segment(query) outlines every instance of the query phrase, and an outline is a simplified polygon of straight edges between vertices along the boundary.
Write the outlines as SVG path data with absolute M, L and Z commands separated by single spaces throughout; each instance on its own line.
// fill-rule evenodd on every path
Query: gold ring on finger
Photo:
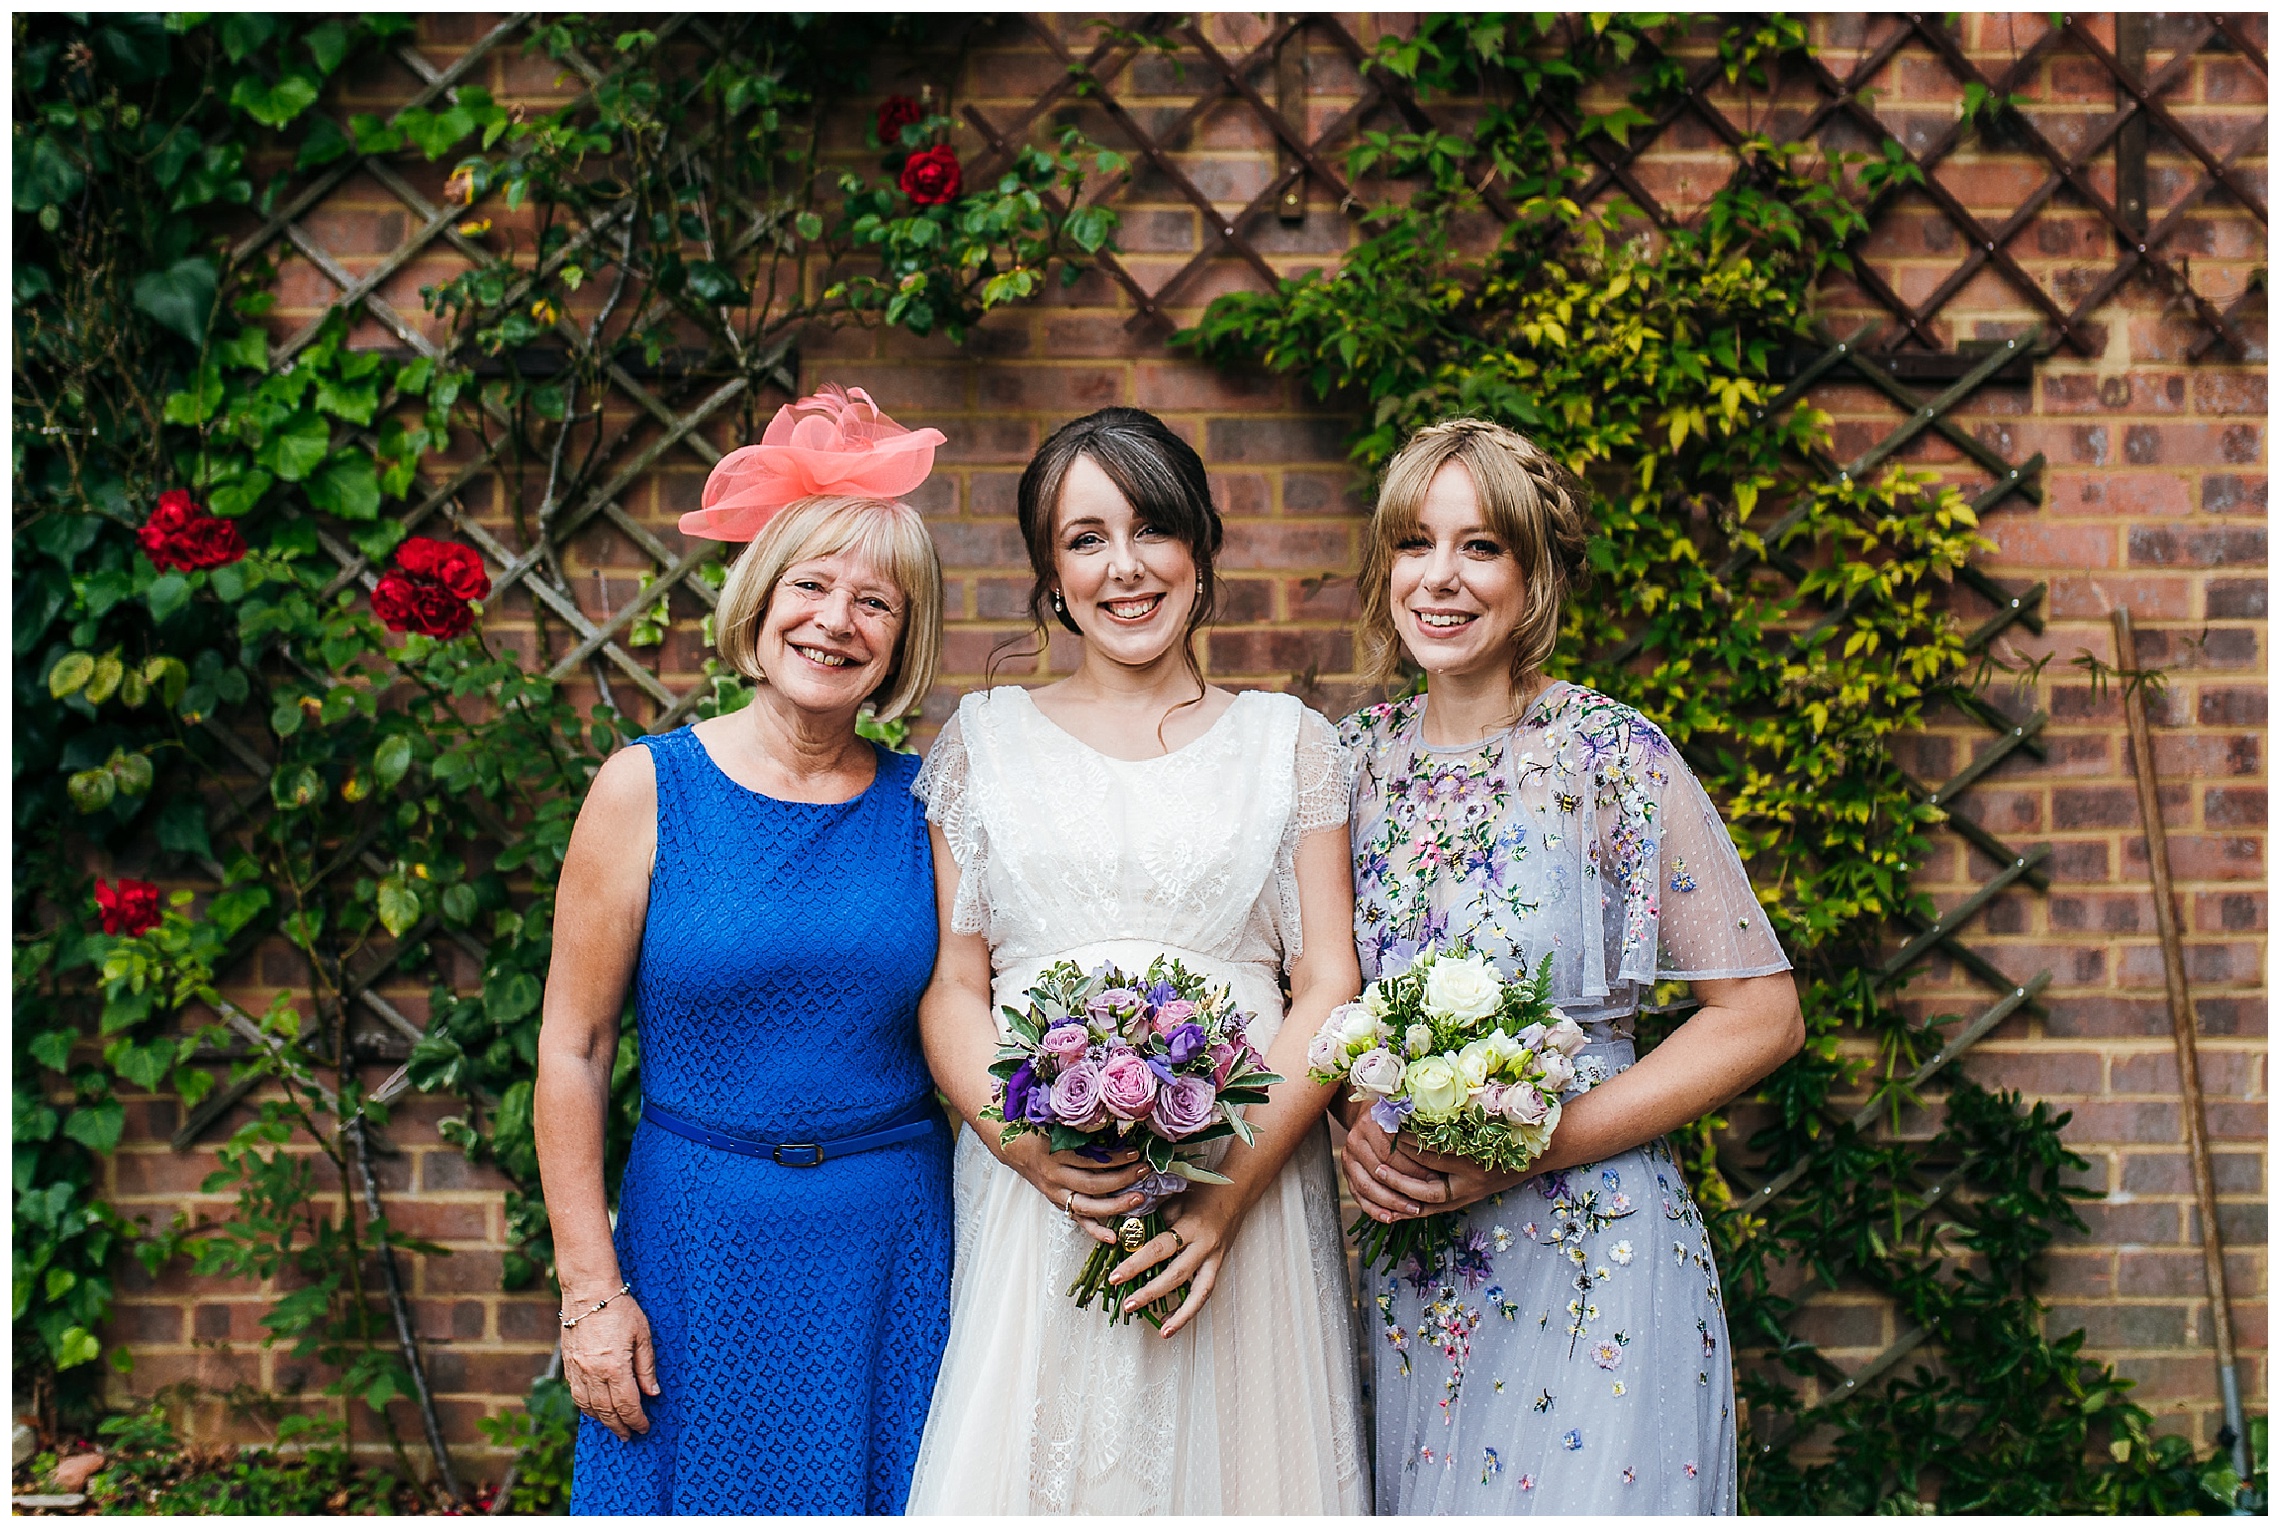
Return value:
M 1072 1220 L 1075 1218 L 1073 1208 L 1074 1200 L 1078 1192 L 1072 1188 L 1069 1192 L 1064 1204 L 1064 1211 Z

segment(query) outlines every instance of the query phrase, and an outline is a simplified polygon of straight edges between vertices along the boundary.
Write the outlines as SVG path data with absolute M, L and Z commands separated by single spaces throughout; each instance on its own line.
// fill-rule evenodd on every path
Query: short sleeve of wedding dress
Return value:
M 960 869 L 960 881 L 952 911 L 951 929 L 956 933 L 979 934 L 987 931 L 989 912 L 986 893 L 987 837 L 980 813 L 968 808 L 968 756 L 963 735 L 964 707 L 947 722 L 933 744 L 911 788 L 926 810 L 927 820 L 941 830 Z
M 1277 920 L 1286 971 L 1303 954 L 1303 923 L 1296 860 L 1300 840 L 1308 833 L 1344 826 L 1348 820 L 1350 800 L 1348 759 L 1334 726 L 1310 707 L 1301 711 L 1295 750 L 1295 803 L 1285 828 L 1276 860 Z

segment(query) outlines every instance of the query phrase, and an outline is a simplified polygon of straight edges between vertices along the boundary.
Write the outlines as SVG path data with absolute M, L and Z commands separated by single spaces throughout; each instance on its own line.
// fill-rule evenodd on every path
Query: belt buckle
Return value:
M 781 1143 L 771 1148 L 771 1160 L 778 1165 L 799 1168 L 813 1168 L 821 1165 L 826 1160 L 820 1143 Z M 812 1160 L 787 1160 L 783 1154 L 787 1151 L 799 1152 L 804 1150 L 813 1153 Z

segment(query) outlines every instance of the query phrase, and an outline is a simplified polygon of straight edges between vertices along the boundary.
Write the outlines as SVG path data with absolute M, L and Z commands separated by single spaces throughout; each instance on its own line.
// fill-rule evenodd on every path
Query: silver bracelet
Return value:
M 581 1321 L 594 1314 L 598 1313 L 620 1295 L 630 1295 L 630 1282 L 624 1282 L 616 1293 L 599 1301 L 581 1315 L 574 1317 L 557 1315 L 563 1330 L 572 1329 Z

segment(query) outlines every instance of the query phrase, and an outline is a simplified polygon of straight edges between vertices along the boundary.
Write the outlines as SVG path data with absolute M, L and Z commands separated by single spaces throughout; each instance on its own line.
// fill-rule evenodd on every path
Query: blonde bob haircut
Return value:
M 797 500 L 772 517 L 730 570 L 714 613 L 715 645 L 722 660 L 748 679 L 766 682 L 758 660 L 758 635 L 783 576 L 794 564 L 850 551 L 889 577 L 903 596 L 903 621 L 887 676 L 869 699 L 881 721 L 916 711 L 931 689 L 938 666 L 942 639 L 943 577 L 936 548 L 919 513 L 902 502 L 856 496 L 826 495 Z
M 1431 483 L 1446 464 L 1459 463 L 1472 479 L 1486 528 L 1517 558 L 1527 593 L 1527 607 L 1512 637 L 1512 680 L 1516 692 L 1549 661 L 1556 645 L 1567 597 L 1587 584 L 1588 490 L 1577 476 L 1519 433 L 1481 418 L 1457 418 L 1419 430 L 1386 466 L 1359 575 L 1360 613 L 1357 636 L 1359 667 L 1365 682 L 1384 686 L 1401 678 L 1405 654 L 1391 611 L 1391 573 L 1399 544 L 1415 534 Z

